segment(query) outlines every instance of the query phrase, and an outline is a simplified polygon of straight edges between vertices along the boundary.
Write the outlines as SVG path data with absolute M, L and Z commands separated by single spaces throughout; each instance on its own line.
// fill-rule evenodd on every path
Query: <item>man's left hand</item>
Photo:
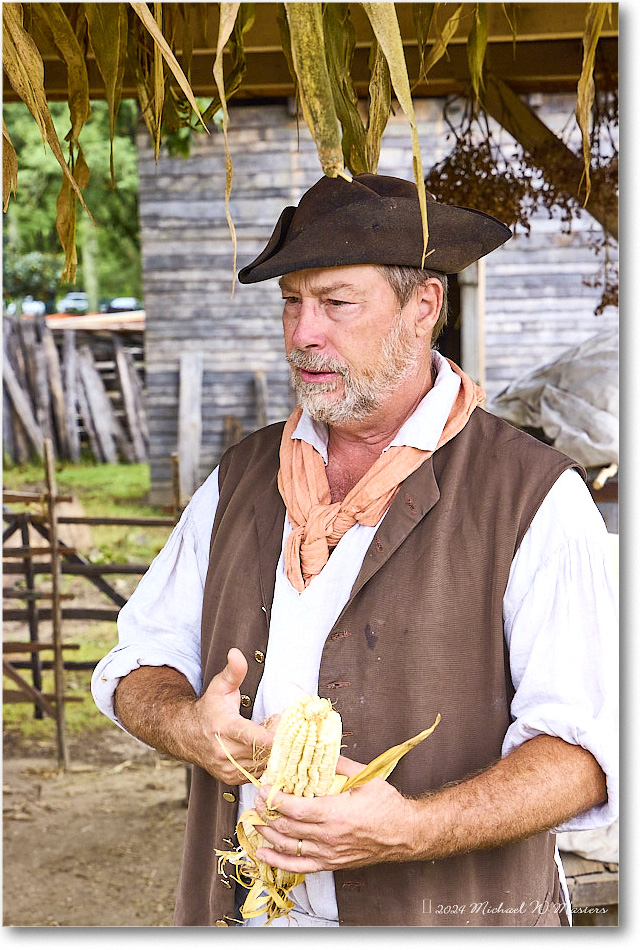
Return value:
M 267 819 L 266 803 L 270 790 L 268 785 L 257 793 L 255 808 L 267 824 L 256 827 L 269 844 L 257 850 L 257 857 L 274 867 L 303 874 L 326 870 L 357 867 L 391 861 L 411 860 L 412 854 L 414 811 L 412 801 L 403 797 L 392 785 L 381 779 L 375 779 L 365 785 L 336 795 L 314 798 L 304 798 L 278 792 L 271 803 L 271 811 L 278 811 L 281 818 Z M 337 770 L 341 774 L 354 775 L 364 767 L 341 756 Z

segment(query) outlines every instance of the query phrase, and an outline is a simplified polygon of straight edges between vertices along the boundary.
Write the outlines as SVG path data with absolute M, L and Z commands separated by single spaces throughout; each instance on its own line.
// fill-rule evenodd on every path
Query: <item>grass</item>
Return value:
M 150 485 L 149 466 L 141 464 L 99 464 L 85 462 L 77 465 L 60 463 L 56 468 L 57 489 L 62 493 L 74 494 L 87 517 L 155 517 L 168 515 L 163 509 L 149 505 L 146 500 Z M 95 563 L 149 563 L 162 548 L 172 527 L 124 526 L 93 526 L 89 529 L 91 541 L 89 549 L 79 548 L 79 552 Z M 66 724 L 69 734 L 84 734 L 98 732 L 112 724 L 96 708 L 90 693 L 91 671 L 66 670 L 65 693 L 81 697 L 81 702 L 66 703 Z M 78 644 L 80 649 L 65 652 L 66 660 L 96 662 L 117 643 L 116 623 L 63 621 L 63 642 Z M 36 719 L 30 703 L 4 704 L 3 715 L 5 734 L 38 744 L 55 741 L 56 723 L 48 718 Z M 46 488 L 43 465 L 29 464 L 17 466 L 4 466 L 3 487 L 16 491 L 38 491 Z M 72 592 L 96 606 L 107 606 L 107 599 L 85 579 L 63 575 L 61 586 L 63 592 Z M 111 576 L 106 579 L 128 596 L 137 578 L 115 578 Z M 52 693 L 54 689 L 52 672 L 43 671 L 43 691 Z M 46 590 L 51 583 L 41 575 L 36 582 L 39 589 Z M 8 639 L 27 638 L 26 627 L 24 633 L 4 633 Z M 41 634 L 42 640 L 49 639 L 47 623 Z M 60 537 L 65 540 L 66 525 L 60 525 Z M 4 679 L 6 689 L 16 689 L 15 684 Z M 22 675 L 30 682 L 29 670 L 21 670 Z M 5 604 L 16 608 L 20 602 L 14 600 Z M 17 510 L 26 506 L 11 505 Z

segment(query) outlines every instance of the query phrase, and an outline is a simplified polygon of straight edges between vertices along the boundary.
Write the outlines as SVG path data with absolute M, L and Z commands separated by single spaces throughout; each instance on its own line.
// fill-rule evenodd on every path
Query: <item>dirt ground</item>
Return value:
M 70 771 L 58 773 L 56 749 L 5 742 L 3 772 L 4 849 L 3 854 L 3 925 L 22 927 L 162 927 L 171 925 L 186 813 L 186 766 L 158 756 L 117 729 L 101 733 L 90 745 L 85 737 L 70 746 Z

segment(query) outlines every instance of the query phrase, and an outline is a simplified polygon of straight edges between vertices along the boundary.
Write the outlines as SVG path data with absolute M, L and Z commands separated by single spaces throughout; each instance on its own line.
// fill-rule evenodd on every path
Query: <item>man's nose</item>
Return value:
M 323 317 L 316 302 L 303 300 L 299 306 L 296 323 L 292 337 L 292 343 L 298 349 L 321 348 L 325 347 L 326 339 L 323 324 Z

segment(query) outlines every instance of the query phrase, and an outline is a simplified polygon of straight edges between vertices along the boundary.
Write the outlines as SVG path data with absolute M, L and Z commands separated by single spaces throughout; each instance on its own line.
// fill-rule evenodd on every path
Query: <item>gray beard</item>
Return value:
M 415 336 L 405 327 L 400 315 L 382 344 L 379 360 L 374 368 L 355 376 L 347 364 L 320 354 L 294 350 L 287 356 L 290 367 L 291 382 L 299 405 L 316 421 L 336 425 L 363 420 L 382 407 L 385 401 L 416 368 L 419 361 L 420 353 Z M 325 395 L 338 389 L 339 381 L 327 383 L 305 383 L 295 369 L 314 371 L 326 371 L 338 373 L 343 379 L 343 394 L 335 400 L 326 400 Z

